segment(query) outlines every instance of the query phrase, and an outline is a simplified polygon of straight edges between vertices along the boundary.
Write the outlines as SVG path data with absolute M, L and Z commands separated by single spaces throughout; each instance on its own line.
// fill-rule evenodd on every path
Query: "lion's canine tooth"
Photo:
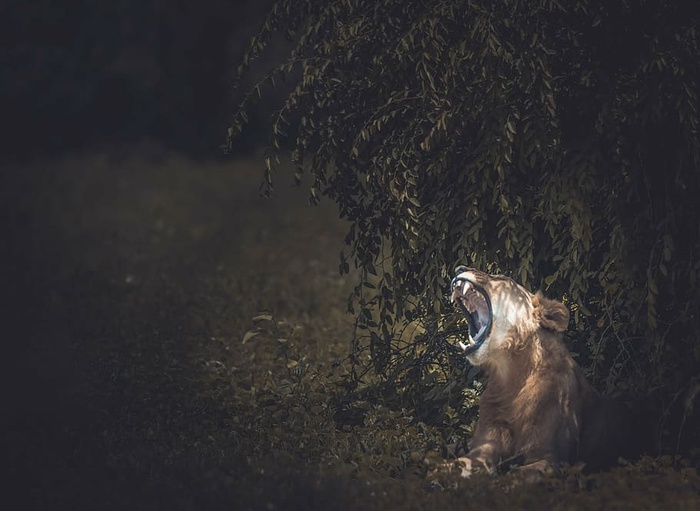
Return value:
M 463 341 L 458 341 L 458 343 L 461 349 L 465 351 L 466 351 L 467 347 L 474 346 L 476 343 L 471 334 L 470 332 L 468 335 L 468 342 L 466 345 Z

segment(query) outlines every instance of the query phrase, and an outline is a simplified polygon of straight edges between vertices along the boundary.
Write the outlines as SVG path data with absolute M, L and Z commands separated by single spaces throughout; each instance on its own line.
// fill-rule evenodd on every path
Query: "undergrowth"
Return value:
M 367 374 L 358 387 L 348 388 L 348 343 L 353 331 L 352 316 L 345 313 L 353 275 L 339 275 L 336 266 L 345 228 L 331 205 L 307 206 L 304 192 L 280 186 L 279 196 L 266 202 L 255 195 L 259 174 L 253 163 L 195 164 L 172 155 L 140 151 L 134 156 L 90 155 L 14 168 L 5 202 L 11 273 L 7 288 L 18 308 L 13 318 L 18 334 L 10 359 L 17 362 L 5 374 L 13 388 L 3 426 L 9 486 L 22 495 L 27 508 L 172 509 L 531 509 L 687 509 L 700 506 L 700 480 L 692 463 L 676 457 L 651 458 L 601 474 L 585 476 L 574 466 L 535 484 L 517 484 L 517 474 L 459 480 L 445 476 L 440 489 L 427 478 L 432 463 L 469 437 L 473 429 L 477 388 L 462 388 L 470 368 L 455 363 L 450 380 L 427 382 L 425 388 L 403 393 Z

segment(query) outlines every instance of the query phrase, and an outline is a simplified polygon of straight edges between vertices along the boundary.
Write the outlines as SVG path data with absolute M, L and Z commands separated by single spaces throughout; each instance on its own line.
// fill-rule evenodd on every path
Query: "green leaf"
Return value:
M 260 334 L 260 332 L 258 331 L 249 331 L 247 332 L 246 332 L 242 340 L 242 344 L 246 343 L 253 338 Z

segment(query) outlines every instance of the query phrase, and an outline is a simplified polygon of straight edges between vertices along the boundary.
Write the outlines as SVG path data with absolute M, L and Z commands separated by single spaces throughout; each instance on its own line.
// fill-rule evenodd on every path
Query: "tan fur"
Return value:
M 613 463 L 622 452 L 615 451 L 625 441 L 610 432 L 615 425 L 604 422 L 611 415 L 616 420 L 626 417 L 624 413 L 610 413 L 611 402 L 602 398 L 586 380 L 581 369 L 570 355 L 562 341 L 562 334 L 568 326 L 570 311 L 561 303 L 544 297 L 541 293 L 533 294 L 507 277 L 489 275 L 474 269 L 461 268 L 459 274 L 484 288 L 491 300 L 493 311 L 493 326 L 483 345 L 468 357 L 471 362 L 482 367 L 487 377 L 487 384 L 480 401 L 480 417 L 466 457 L 461 458 L 464 476 L 480 466 L 493 473 L 503 461 L 519 457 L 525 467 L 541 471 L 561 463 L 583 461 L 595 469 Z M 459 291 L 452 296 L 459 298 Z

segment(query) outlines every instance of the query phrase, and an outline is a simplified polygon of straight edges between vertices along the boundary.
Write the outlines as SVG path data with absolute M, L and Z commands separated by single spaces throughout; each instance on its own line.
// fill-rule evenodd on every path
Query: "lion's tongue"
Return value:
M 475 334 L 478 334 L 479 329 L 478 329 L 476 320 L 474 318 L 474 314 L 479 314 L 475 311 L 468 314 L 467 314 L 466 318 L 469 326 L 469 330 L 470 340 L 473 341 L 473 337 L 471 337 Z

